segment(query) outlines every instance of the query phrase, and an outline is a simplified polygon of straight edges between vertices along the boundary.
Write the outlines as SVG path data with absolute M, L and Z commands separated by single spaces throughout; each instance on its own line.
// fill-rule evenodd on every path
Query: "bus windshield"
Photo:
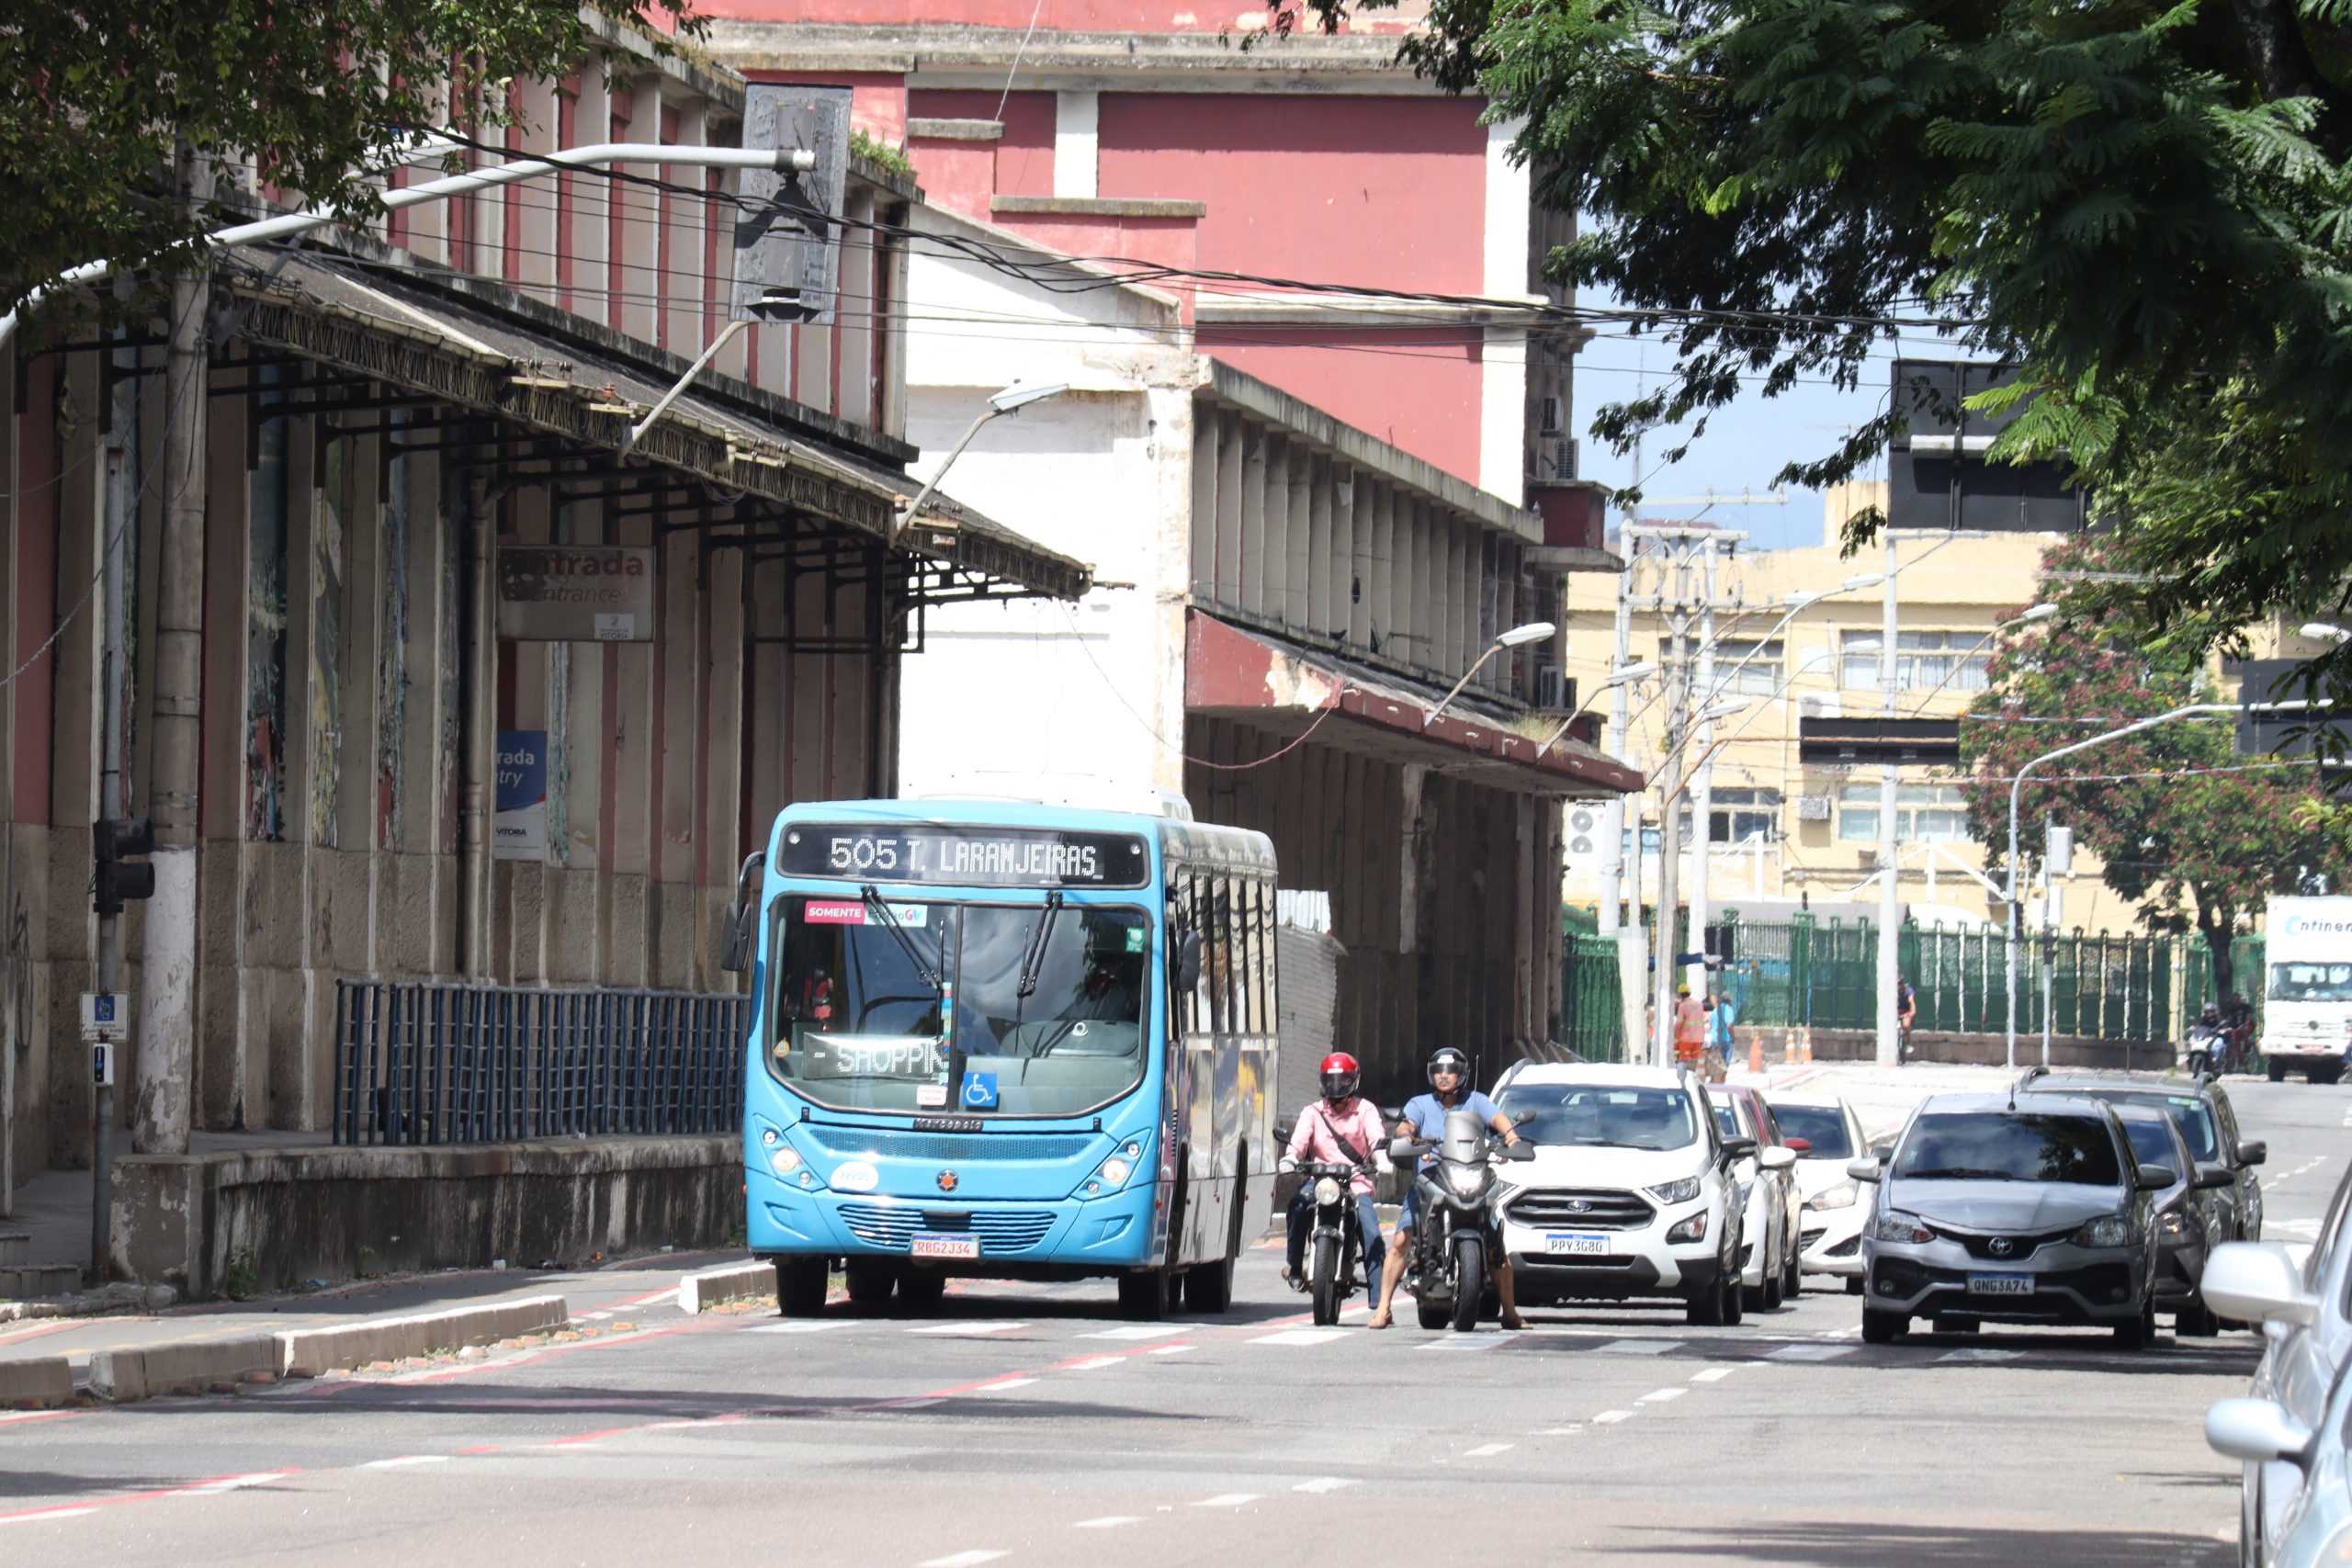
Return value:
M 2352 963 L 2278 962 L 2270 964 L 2268 999 L 2294 1002 L 2352 1002 Z
M 1150 923 L 1142 908 L 1050 902 L 1012 905 L 903 901 L 875 897 L 782 898 L 767 1058 L 775 1076 L 812 1100 L 835 1109 L 972 1115 L 1069 1116 L 1098 1110 L 1138 1087 L 1148 1066 L 1144 1028 Z

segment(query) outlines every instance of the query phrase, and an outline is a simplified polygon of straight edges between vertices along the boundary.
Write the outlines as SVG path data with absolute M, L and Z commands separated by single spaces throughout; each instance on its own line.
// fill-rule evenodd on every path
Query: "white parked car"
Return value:
M 1750 1152 L 1733 1164 L 1746 1202 L 1741 1280 L 1749 1309 L 1774 1310 L 1797 1294 L 1801 1281 L 1799 1256 L 1800 1201 L 1793 1168 L 1796 1155 L 1784 1145 L 1783 1135 L 1769 1108 L 1751 1087 L 1708 1085 L 1705 1091 L 1724 1137 L 1747 1141 Z
M 1737 1265 L 1743 1242 L 1741 1201 L 1733 1163 L 1757 1156 L 1752 1141 L 1723 1135 L 1697 1082 L 1680 1069 L 1575 1063 L 1522 1063 L 1507 1071 L 1492 1096 L 1506 1114 L 1526 1117 L 1519 1132 L 1535 1145 L 1534 1159 L 1498 1167 L 1498 1223 L 1521 1307 L 1579 1299 L 1679 1298 L 1693 1325 L 1737 1324 L 1744 1311 Z M 1775 1152 L 1783 1168 L 1792 1156 Z
M 1860 1120 L 1849 1104 L 1838 1097 L 1770 1095 L 1766 1102 L 1792 1149 L 1800 1140 L 1808 1146 L 1796 1150 L 1795 1174 L 1800 1200 L 1801 1271 L 1843 1279 L 1848 1294 L 1862 1294 L 1861 1230 L 1870 1208 L 1869 1192 L 1848 1173 L 1848 1164 L 1871 1153 Z

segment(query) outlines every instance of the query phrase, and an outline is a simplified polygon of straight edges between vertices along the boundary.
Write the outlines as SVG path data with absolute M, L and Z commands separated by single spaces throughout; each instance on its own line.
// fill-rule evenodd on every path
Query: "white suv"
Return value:
M 1498 1166 L 1498 1213 L 1503 1249 L 1512 1267 L 1520 1306 L 1575 1299 L 1680 1298 L 1693 1325 L 1737 1324 L 1743 1314 L 1738 1269 L 1742 1217 L 1731 1162 L 1754 1151 L 1750 1140 L 1723 1138 L 1695 1081 L 1684 1070 L 1592 1064 L 1520 1063 L 1506 1072 L 1492 1096 L 1505 1114 L 1525 1117 L 1520 1134 L 1536 1146 L 1534 1159 Z

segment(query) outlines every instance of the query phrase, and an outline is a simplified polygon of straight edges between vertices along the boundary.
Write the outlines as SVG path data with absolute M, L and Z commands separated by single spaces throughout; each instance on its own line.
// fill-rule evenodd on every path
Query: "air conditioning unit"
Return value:
M 1589 807 L 1578 807 L 1568 812 L 1567 820 L 1569 830 L 1580 835 L 1589 835 L 1596 829 L 1600 820 L 1600 812 Z
M 1553 445 L 1552 464 L 1555 479 L 1566 480 L 1577 479 L 1580 455 L 1579 442 L 1576 439 L 1563 436 L 1555 440 Z
M 1799 821 L 1829 821 L 1832 816 L 1831 797 L 1825 794 L 1801 795 L 1796 797 L 1796 817 Z
M 1841 717 L 1840 700 L 1837 694 L 1801 694 L 1798 700 L 1799 714 L 1803 718 Z
M 1548 437 L 1559 435 L 1562 428 L 1562 400 L 1555 396 L 1544 396 L 1539 400 L 1538 434 Z

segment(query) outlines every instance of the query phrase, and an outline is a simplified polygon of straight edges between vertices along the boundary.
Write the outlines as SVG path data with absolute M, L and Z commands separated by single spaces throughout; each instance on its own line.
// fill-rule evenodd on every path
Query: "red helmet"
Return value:
M 1355 1096 L 1359 1082 L 1359 1065 L 1352 1055 L 1343 1052 L 1334 1052 L 1325 1057 L 1320 1065 L 1319 1073 L 1323 1094 L 1326 1101 L 1337 1103 Z

